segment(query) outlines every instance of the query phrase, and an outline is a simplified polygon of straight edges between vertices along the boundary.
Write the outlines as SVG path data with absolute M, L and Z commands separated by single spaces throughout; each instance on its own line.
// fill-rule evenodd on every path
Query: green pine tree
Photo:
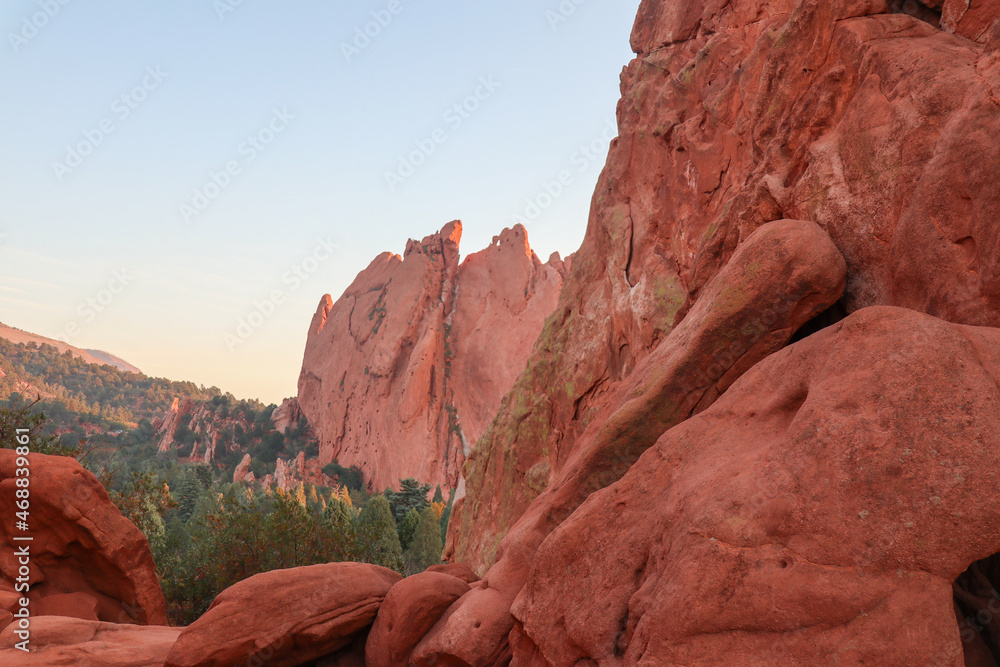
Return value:
M 184 478 L 178 490 L 178 498 L 177 502 L 180 516 L 182 520 L 186 522 L 193 514 L 198 500 L 204 489 L 196 475 L 192 474 L 187 474 Z
M 420 520 L 415 532 L 409 553 L 409 561 L 416 572 L 420 572 L 433 565 L 440 563 L 443 547 L 440 530 L 439 521 L 432 509 L 428 507 L 420 514 Z
M 420 522 L 421 516 L 419 512 L 415 509 L 411 509 L 404 518 L 399 529 L 399 537 L 402 549 L 406 551 L 409 547 L 413 539 L 416 529 Z
M 369 534 L 369 562 L 398 570 L 402 570 L 402 550 L 388 500 L 383 495 L 372 497 L 359 515 L 359 523 Z
M 432 502 L 444 502 L 443 492 L 440 484 L 436 487 Z
M 429 504 L 427 497 L 430 490 L 430 484 L 421 484 L 411 477 L 400 481 L 401 490 L 397 493 L 387 489 L 385 495 L 392 509 L 392 513 L 398 528 L 401 528 L 402 521 L 411 509 L 416 509 L 418 513 L 422 512 Z
M 346 526 L 353 522 L 354 518 L 354 511 L 342 500 L 333 496 L 330 500 L 323 511 L 323 516 L 329 524 L 340 527 Z

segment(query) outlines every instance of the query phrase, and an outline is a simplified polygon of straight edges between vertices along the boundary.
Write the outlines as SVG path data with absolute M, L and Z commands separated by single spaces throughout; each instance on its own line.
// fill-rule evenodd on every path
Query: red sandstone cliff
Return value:
M 523 226 L 503 231 L 489 247 L 458 262 L 462 223 L 456 221 L 420 242 L 409 241 L 404 256 L 382 253 L 361 273 L 335 304 L 328 294 L 321 303 L 310 327 L 299 383 L 299 406 L 320 439 L 320 462 L 338 461 L 345 466 L 359 466 L 372 490 L 396 485 L 399 479 L 409 477 L 451 488 L 458 486 L 462 463 L 523 367 L 543 323 L 556 304 L 566 266 L 556 255 L 545 265 L 531 252 Z
M 787 217 L 817 222 L 831 237 L 849 265 L 842 313 L 876 305 L 898 305 L 963 324 L 1000 326 L 1000 208 L 994 180 L 1000 154 L 997 96 L 1000 35 L 987 29 L 1000 11 L 998 3 L 945 2 L 942 27 L 902 13 L 886 13 L 888 5 L 877 0 L 730 2 L 644 0 L 631 39 L 637 56 L 622 74 L 622 98 L 618 107 L 620 135 L 613 143 L 594 197 L 586 238 L 575 259 L 558 306 L 527 366 L 467 469 L 469 497 L 452 523 L 453 556 L 488 567 L 500 538 L 567 461 L 579 435 L 604 403 L 604 396 L 663 341 L 742 242 L 763 223 Z M 921 16 L 937 16 L 921 5 Z

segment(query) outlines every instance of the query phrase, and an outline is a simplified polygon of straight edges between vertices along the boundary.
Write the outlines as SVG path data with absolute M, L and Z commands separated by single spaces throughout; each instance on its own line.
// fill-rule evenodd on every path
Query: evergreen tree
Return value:
M 332 525 L 340 527 L 350 525 L 354 519 L 354 512 L 348 505 L 338 498 L 334 497 L 327 504 L 322 513 L 323 518 Z
M 399 532 L 399 537 L 402 549 L 406 551 L 409 547 L 413 539 L 416 529 L 420 522 L 421 516 L 416 509 L 411 509 L 404 518 L 401 524 Z
M 441 487 L 439 483 L 436 488 L 432 501 L 432 502 L 437 503 L 443 503 L 444 499 Z
M 387 489 L 385 495 L 392 508 L 392 513 L 398 527 L 402 526 L 402 521 L 412 508 L 419 513 L 430 504 L 427 498 L 430 488 L 429 484 L 421 484 L 411 477 L 400 481 L 401 490 L 397 493 Z
M 440 563 L 443 547 L 440 531 L 439 520 L 434 514 L 432 509 L 428 507 L 422 511 L 409 552 L 409 561 L 416 572 L 420 572 L 433 565 Z
M 368 533 L 370 540 L 370 551 L 369 562 L 398 570 L 402 570 L 402 551 L 389 503 L 383 495 L 372 497 L 359 516 L 359 523 Z
M 181 519 L 185 522 L 189 520 L 194 512 L 197 502 L 204 489 L 196 476 L 192 474 L 187 474 L 183 479 L 178 490 L 178 498 L 177 503 Z

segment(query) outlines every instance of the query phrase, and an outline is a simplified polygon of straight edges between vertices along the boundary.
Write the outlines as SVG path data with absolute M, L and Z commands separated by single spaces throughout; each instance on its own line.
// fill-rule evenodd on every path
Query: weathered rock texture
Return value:
M 644 0 L 631 39 L 638 57 L 624 70 L 618 116 L 620 130 L 598 184 L 585 241 L 577 253 L 560 302 L 526 367 L 467 466 L 468 496 L 453 522 L 452 549 L 456 557 L 484 569 L 494 561 L 495 545 L 570 457 L 580 436 L 603 406 L 606 395 L 658 347 L 744 240 L 764 222 L 787 217 L 814 221 L 828 232 L 848 263 L 848 282 L 842 306 L 848 313 L 870 305 L 899 305 L 965 324 L 1000 326 L 1000 205 L 993 178 L 1000 161 L 998 94 L 997 37 L 992 28 L 1000 3 L 946 3 L 944 30 L 906 14 L 891 14 L 880 0 L 742 0 L 738 2 Z
M 407 578 L 395 585 L 388 593 L 379 611 L 367 641 L 365 657 L 367 667 L 408 667 L 412 650 L 450 605 L 469 590 L 469 585 L 458 578 L 438 572 L 424 572 Z
M 616 481 L 663 432 L 710 404 L 752 365 L 784 346 L 797 330 L 840 298 L 845 284 L 845 262 L 827 234 L 812 222 L 776 221 L 762 226 L 743 244 L 723 270 L 706 286 L 694 307 L 658 348 L 643 360 L 629 378 L 606 394 L 602 411 L 580 437 L 576 449 L 552 483 L 537 497 L 499 546 L 499 558 L 480 587 L 466 595 L 420 645 L 415 655 L 417 664 L 430 666 L 448 660 L 476 664 L 484 652 L 502 645 L 514 622 L 508 609 L 526 581 L 537 549 L 547 535 L 592 493 Z
M 359 275 L 336 304 L 328 294 L 320 304 L 309 331 L 299 383 L 299 405 L 320 439 L 320 461 L 360 467 L 371 490 L 397 486 L 400 479 L 409 477 L 450 488 L 458 487 L 462 462 L 524 365 L 546 317 L 556 305 L 566 265 L 555 256 L 543 265 L 529 248 L 525 230 L 520 225 L 501 233 L 487 249 L 469 256 L 459 265 L 460 222 L 454 222 L 420 242 L 410 241 L 403 257 L 386 252 L 378 257 Z
M 1000 329 L 958 326 L 904 308 L 869 308 L 761 362 L 734 385 L 713 407 L 664 434 L 618 483 L 593 495 L 540 547 L 527 585 L 512 608 L 519 624 L 514 634 L 515 662 L 520 665 L 570 665 L 574 664 L 768 666 L 854 665 L 907 666 L 962 665 L 962 647 L 952 599 L 952 582 L 973 562 L 1000 552 L 1000 498 L 992 491 L 1000 464 Z
M 182 629 L 159 626 L 139 626 L 90 621 L 54 616 L 32 618 L 29 654 L 11 647 L 22 640 L 14 634 L 14 625 L 0 633 L 0 663 L 6 667 L 161 667 Z
M 16 455 L 13 450 L 0 450 L 0 590 L 13 594 L 19 565 L 14 552 L 25 544 L 13 540 L 14 536 L 30 534 L 30 596 L 33 614 L 77 615 L 82 618 L 116 623 L 167 624 L 164 602 L 147 539 L 116 507 L 99 481 L 72 458 L 30 454 L 30 497 L 29 532 L 16 528 L 15 483 Z
M 356 637 L 373 623 L 377 611 L 387 593 L 401 578 L 399 574 L 378 566 L 353 563 L 331 563 L 258 574 L 223 591 L 205 614 L 182 632 L 168 656 L 165 667 L 228 667 L 239 664 L 265 664 L 271 667 L 294 667 L 334 653 L 349 646 Z

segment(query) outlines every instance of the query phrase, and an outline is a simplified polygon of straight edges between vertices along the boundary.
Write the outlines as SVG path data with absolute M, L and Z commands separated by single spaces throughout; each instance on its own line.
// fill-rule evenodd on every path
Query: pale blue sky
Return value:
M 564 169 L 572 174 L 569 187 L 528 226 L 530 242 L 544 261 L 550 252 L 572 253 L 583 239 L 592 190 L 606 155 L 608 124 L 613 122 L 620 72 L 631 56 L 627 40 L 639 0 L 586 0 L 569 16 L 558 15 L 561 0 L 435 0 L 379 0 L 347 2 L 238 0 L 9 0 L 0 6 L 0 91 L 0 322 L 119 355 L 150 374 L 218 386 L 239 396 L 274 401 L 294 394 L 309 319 L 323 293 L 338 296 L 375 255 L 386 250 L 402 252 L 408 237 L 421 238 L 456 218 L 464 220 L 463 254 L 481 249 Z M 234 345 L 238 325 L 277 290 L 282 297 L 270 317 L 253 316 L 252 336 Z M 421 147 L 435 149 L 411 173 L 399 163 Z M 354 40 L 366 26 L 375 38 Z

